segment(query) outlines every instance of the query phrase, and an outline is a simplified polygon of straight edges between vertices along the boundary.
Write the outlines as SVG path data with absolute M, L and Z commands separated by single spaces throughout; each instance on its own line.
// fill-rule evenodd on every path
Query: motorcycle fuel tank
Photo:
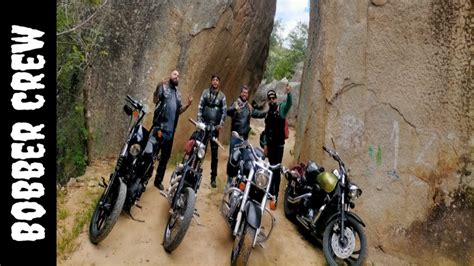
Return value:
M 333 173 L 328 173 L 330 172 L 323 171 L 317 176 L 317 180 L 320 186 L 328 193 L 332 192 L 336 186 L 338 179 Z

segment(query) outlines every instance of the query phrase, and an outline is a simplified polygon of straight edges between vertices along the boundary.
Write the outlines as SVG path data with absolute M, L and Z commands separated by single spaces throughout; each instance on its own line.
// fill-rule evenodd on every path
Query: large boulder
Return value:
M 116 156 L 124 139 L 127 123 L 127 119 L 122 110 L 125 96 L 129 94 L 143 101 L 148 111 L 145 124 L 150 127 L 153 108 L 152 95 L 157 85 L 162 79 L 167 78 L 174 67 L 181 71 L 180 86 L 184 99 L 187 94 L 194 96 L 193 105 L 181 116 L 174 144 L 181 148 L 192 127 L 190 123 L 186 121 L 188 117 L 196 118 L 198 102 L 203 89 L 210 85 L 210 78 L 213 73 L 219 74 L 222 79 L 221 85 L 229 103 L 239 95 L 239 86 L 244 83 L 255 87 L 260 83 L 269 46 L 269 37 L 272 30 L 276 5 L 275 1 L 213 0 L 204 2 L 195 0 L 187 1 L 139 1 L 113 1 L 106 6 L 106 19 L 100 36 L 102 40 L 97 48 L 96 59 L 89 69 L 86 77 L 85 86 L 87 124 L 90 137 L 89 144 L 89 152 L 92 160 L 105 156 Z
M 309 33 L 309 56 L 305 62 L 300 93 L 295 145 L 296 161 L 317 160 L 328 167 L 336 167 L 335 163 L 321 149 L 322 145 L 332 146 L 333 139 L 337 150 L 350 169 L 353 180 L 361 186 L 364 191 L 356 210 L 366 222 L 370 246 L 386 250 L 394 245 L 393 237 L 401 232 L 408 232 L 415 222 L 425 224 L 436 206 L 451 206 L 453 192 L 467 184 L 472 186 L 471 172 L 465 169 L 472 159 L 473 143 L 469 141 L 472 135 L 473 121 L 473 90 L 469 80 L 470 56 L 469 47 L 473 22 L 469 18 L 470 1 L 443 1 L 439 0 L 413 1 L 322 0 L 311 2 Z M 453 250 L 466 250 L 461 238 L 460 242 L 451 243 Z M 473 224 L 473 215 L 466 217 L 468 224 Z M 452 253 L 454 257 L 467 253 Z M 459 233 L 467 234 L 460 226 Z

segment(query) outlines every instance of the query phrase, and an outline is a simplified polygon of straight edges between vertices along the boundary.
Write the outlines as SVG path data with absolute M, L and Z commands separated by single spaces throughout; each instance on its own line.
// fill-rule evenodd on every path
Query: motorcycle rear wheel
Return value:
M 194 213 L 194 208 L 196 199 L 194 190 L 189 187 L 184 188 L 184 193 L 175 196 L 179 197 L 183 197 L 184 206 L 178 209 L 174 209 L 173 214 L 170 215 L 168 222 L 165 229 L 164 235 L 163 246 L 166 252 L 170 253 L 177 248 L 182 241 L 188 229 Z
M 348 217 L 348 219 L 345 223 L 345 233 L 346 239 L 350 238 L 349 242 L 354 241 L 354 247 L 352 248 L 340 244 L 338 240 L 342 231 L 339 229 L 340 219 L 336 219 L 329 223 L 329 224 L 325 229 L 323 237 L 323 251 L 326 259 L 329 265 L 361 265 L 365 258 L 367 251 L 367 244 L 364 230 L 361 224 L 351 217 Z M 347 253 L 350 252 L 350 254 L 343 254 L 347 256 L 341 258 L 336 253 Z M 332 248 L 337 247 L 339 251 L 335 252 Z
M 247 265 L 252 249 L 253 249 L 252 244 L 255 237 L 256 231 L 255 229 L 245 222 L 242 226 L 244 226 L 243 231 L 240 235 L 235 237 L 232 251 L 231 256 L 231 266 L 239 265 L 239 266 L 243 265 Z
M 107 189 L 105 189 L 99 201 L 96 206 L 90 223 L 89 230 L 89 239 L 91 243 L 96 244 L 105 239 L 110 232 L 117 221 L 123 207 L 126 198 L 127 188 L 120 178 L 117 177 L 115 182 L 111 183 Z

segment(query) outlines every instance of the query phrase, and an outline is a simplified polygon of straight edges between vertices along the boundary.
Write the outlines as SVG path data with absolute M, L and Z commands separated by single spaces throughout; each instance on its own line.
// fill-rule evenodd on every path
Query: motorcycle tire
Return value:
M 234 266 L 239 265 L 239 266 L 243 265 L 247 265 L 252 249 L 253 249 L 252 244 L 256 234 L 256 230 L 246 223 L 241 226 L 244 226 L 243 231 L 240 235 L 235 237 L 232 251 L 231 256 L 231 265 Z
M 326 259 L 329 265 L 361 265 L 365 259 L 367 251 L 367 245 L 365 233 L 363 228 L 361 224 L 351 217 L 349 217 L 345 224 L 346 229 L 350 229 L 352 234 L 354 235 L 355 245 L 355 249 L 359 248 L 359 250 L 353 251 L 349 257 L 343 259 L 337 256 L 333 250 L 333 246 L 334 242 L 333 237 L 339 238 L 339 235 L 335 235 L 337 230 L 333 228 L 339 223 L 340 219 L 336 219 L 330 222 L 328 226 L 325 229 L 323 237 L 323 251 Z M 357 240 L 360 242 L 357 244 Z M 353 255 L 359 255 L 356 257 Z
M 171 214 L 168 220 L 165 230 L 164 235 L 163 246 L 166 252 L 170 253 L 177 248 L 182 241 L 188 229 L 192 219 L 194 212 L 195 203 L 196 199 L 194 190 L 190 187 L 186 187 L 183 194 L 185 205 L 181 208 L 177 210 L 173 210 L 175 214 Z M 175 216 L 177 215 L 184 217 L 182 220 L 178 217 Z M 179 226 L 176 229 L 175 226 Z
M 285 190 L 284 199 L 284 211 L 286 218 L 288 218 L 290 220 L 294 220 L 296 215 L 296 212 L 297 204 L 293 204 L 288 201 L 291 191 L 291 187 L 289 186 L 287 186 Z
M 109 184 L 110 188 L 105 190 L 96 206 L 90 223 L 89 230 L 89 239 L 92 244 L 97 244 L 104 239 L 111 231 L 117 221 L 119 216 L 121 213 L 126 198 L 127 188 L 120 178 L 116 178 L 116 184 Z M 114 206 L 110 209 L 107 209 L 106 210 L 107 206 Z

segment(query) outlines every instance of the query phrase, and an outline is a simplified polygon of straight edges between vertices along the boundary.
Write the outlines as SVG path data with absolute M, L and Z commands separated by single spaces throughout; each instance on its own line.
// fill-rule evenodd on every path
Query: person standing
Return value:
M 250 118 L 265 118 L 266 112 L 257 110 L 252 107 L 248 101 L 249 93 L 249 89 L 246 85 L 242 85 L 240 89 L 240 95 L 237 99 L 227 110 L 227 115 L 232 118 L 231 127 L 231 131 L 235 131 L 245 140 L 247 140 L 251 129 L 250 124 Z M 235 176 L 235 170 L 230 163 L 231 155 L 235 146 L 242 141 L 231 134 L 230 139 L 229 159 L 227 165 L 227 184 L 229 184 L 231 177 Z
M 145 151 L 146 154 L 157 154 L 161 149 L 161 154 L 155 177 L 154 184 L 160 191 L 164 189 L 162 183 L 167 164 L 171 154 L 175 131 L 178 121 L 179 115 L 188 109 L 194 99 L 188 96 L 186 104 L 183 106 L 181 102 L 181 95 L 178 89 L 179 77 L 179 71 L 175 69 L 171 71 L 169 80 L 166 82 L 160 82 L 155 91 L 153 97 L 153 101 L 155 105 L 153 124 Z
M 213 137 L 218 138 L 219 134 L 219 130 L 223 127 L 226 115 L 226 110 L 227 108 L 225 95 L 220 89 L 220 77 L 216 75 L 211 75 L 211 87 L 204 89 L 200 99 L 197 118 L 198 122 L 202 122 L 214 128 L 208 133 L 210 133 L 209 137 Z M 216 183 L 218 160 L 218 145 L 212 141 L 210 142 L 211 148 L 211 187 L 216 188 Z
M 287 96 L 287 100 L 277 105 L 277 96 L 275 90 L 269 90 L 267 93 L 267 97 L 269 101 L 269 109 L 265 121 L 265 133 L 263 141 L 265 155 L 267 156 L 271 165 L 281 163 L 283 157 L 285 140 L 285 120 L 292 104 L 292 97 L 291 93 L 292 87 L 287 83 L 285 90 Z M 270 209 L 276 210 L 279 191 L 280 179 L 281 178 L 279 169 L 276 170 L 273 170 L 272 181 L 270 189 L 270 193 L 275 196 L 275 200 L 270 202 Z

